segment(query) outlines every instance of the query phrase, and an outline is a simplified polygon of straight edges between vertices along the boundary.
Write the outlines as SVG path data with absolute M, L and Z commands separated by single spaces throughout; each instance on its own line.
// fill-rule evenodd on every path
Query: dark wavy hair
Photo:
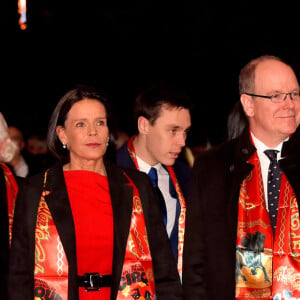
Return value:
M 169 107 L 183 108 L 187 109 L 191 112 L 193 105 L 192 101 L 189 95 L 182 89 L 174 85 L 167 82 L 158 82 L 142 90 L 135 100 L 134 111 L 134 119 L 136 123 L 139 117 L 142 116 L 149 120 L 152 125 L 154 124 L 156 120 L 159 116 L 161 112 L 161 108 L 165 105 Z
M 84 99 L 91 99 L 96 100 L 103 104 L 105 108 L 107 119 L 108 128 L 112 127 L 111 126 L 110 121 L 110 107 L 108 102 L 106 98 L 96 87 L 88 85 L 79 85 L 64 94 L 57 104 L 53 112 L 49 122 L 47 136 L 47 141 L 48 147 L 51 153 L 60 160 L 64 162 L 69 162 L 69 151 L 63 148 L 62 144 L 57 135 L 56 130 L 57 126 L 63 126 L 67 118 L 68 113 L 74 104 Z

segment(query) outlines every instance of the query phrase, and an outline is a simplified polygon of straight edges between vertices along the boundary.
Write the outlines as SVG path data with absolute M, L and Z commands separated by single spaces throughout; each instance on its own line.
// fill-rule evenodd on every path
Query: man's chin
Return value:
M 174 165 L 174 164 L 176 160 L 177 159 L 168 159 L 163 162 L 161 163 L 164 164 L 166 166 L 170 166 Z

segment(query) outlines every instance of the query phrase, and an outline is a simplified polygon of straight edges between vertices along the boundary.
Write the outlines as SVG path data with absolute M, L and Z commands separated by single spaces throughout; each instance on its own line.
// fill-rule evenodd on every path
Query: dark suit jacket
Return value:
M 188 190 L 191 174 L 191 170 L 189 166 L 183 162 L 178 159 L 174 162 L 173 168 L 175 173 L 179 184 L 181 188 L 182 192 L 185 198 L 187 195 Z M 117 151 L 116 156 L 116 162 L 118 166 L 134 169 L 136 169 L 136 167 L 128 152 L 127 143 L 126 143 Z
M 20 187 L 19 195 L 16 203 L 10 264 L 9 282 L 10 300 L 33 299 L 33 281 L 34 259 L 34 235 L 37 213 L 37 209 L 43 186 L 43 172 L 25 180 Z M 166 232 L 160 217 L 159 207 L 153 204 L 153 199 L 155 195 L 148 177 L 136 171 L 128 170 L 126 172 L 138 188 L 142 201 L 151 254 L 152 255 L 156 289 L 158 299 L 182 299 L 182 293 L 179 279 Z M 45 197 L 46 201 L 54 220 L 69 263 L 69 281 L 68 300 L 78 300 L 76 251 L 74 226 L 71 209 L 68 197 L 61 165 L 57 164 L 48 172 L 46 189 L 53 192 Z M 128 236 L 131 218 L 133 193 L 132 188 L 126 184 L 128 180 L 120 168 L 106 161 L 106 169 L 108 178 L 113 211 L 114 227 L 114 241 L 112 274 L 113 278 L 111 299 L 116 299 L 122 269 L 122 265 Z
M 246 162 L 256 150 L 250 141 L 249 134 L 249 129 L 246 129 L 239 138 L 225 143 L 199 155 L 194 165 L 191 182 L 189 199 L 187 207 L 187 214 L 183 260 L 183 283 L 185 299 L 201 300 L 214 299 L 231 300 L 235 299 L 235 276 L 238 200 L 241 183 L 254 167 Z M 300 129 L 299 127 L 297 133 L 287 142 L 283 144 L 282 153 L 283 159 L 279 161 L 281 168 L 286 175 L 295 192 L 300 208 Z
M 3 170 L 0 165 L 0 299 L 7 299 L 7 279 L 8 275 L 9 257 L 9 227 L 8 208 L 7 189 Z M 23 178 L 16 176 L 15 177 L 18 186 L 20 184 Z
M 182 162 L 177 159 L 174 164 L 173 167 L 175 173 L 183 194 L 186 199 L 188 189 L 189 181 L 190 183 L 191 170 L 189 166 Z M 127 144 L 126 142 L 116 153 L 116 163 L 120 166 L 133 169 L 137 169 L 132 159 L 129 154 Z M 176 213 L 176 220 L 172 231 L 170 237 L 170 242 L 174 256 L 176 262 L 178 258 L 178 223 L 180 212 L 180 206 L 178 202 Z M 177 196 L 171 195 L 175 198 Z
M 7 281 L 8 269 L 9 247 L 9 234 L 8 207 L 7 198 L 6 185 L 3 170 L 0 166 L 0 271 L 0 299 L 7 299 Z

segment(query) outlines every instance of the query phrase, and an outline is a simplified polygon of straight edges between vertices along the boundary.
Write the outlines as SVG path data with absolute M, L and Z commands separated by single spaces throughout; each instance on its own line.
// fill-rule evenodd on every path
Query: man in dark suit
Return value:
M 158 194 L 158 198 L 175 259 L 177 261 L 179 274 L 181 274 L 182 255 L 185 220 L 185 199 L 188 187 L 190 176 L 190 167 L 182 161 L 177 159 L 185 144 L 188 131 L 191 126 L 191 119 L 190 110 L 192 105 L 189 96 L 181 90 L 168 84 L 156 84 L 140 92 L 135 102 L 134 112 L 138 133 L 130 138 L 128 142 L 117 151 L 116 158 L 117 165 L 137 169 L 148 174 L 152 180 Z M 151 176 L 154 171 L 156 180 Z
M 299 221 L 300 193 L 300 106 L 299 85 L 293 69 L 276 56 L 262 56 L 251 61 L 241 70 L 239 78 L 240 100 L 249 123 L 239 137 L 232 139 L 201 154 L 196 159 L 192 173 L 189 200 L 187 207 L 187 219 L 183 261 L 183 286 L 186 299 L 200 300 L 215 299 L 229 300 L 236 299 L 286 299 L 287 294 L 297 300 L 300 296 L 300 289 L 295 285 L 300 271 L 299 258 L 300 253 L 298 245 L 300 241 Z M 269 153 L 276 153 L 278 161 L 269 159 Z

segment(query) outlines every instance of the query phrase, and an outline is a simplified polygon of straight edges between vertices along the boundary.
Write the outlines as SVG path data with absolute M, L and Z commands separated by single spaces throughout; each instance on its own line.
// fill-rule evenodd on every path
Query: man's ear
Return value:
M 253 97 L 245 94 L 243 94 L 240 96 L 240 100 L 244 110 L 245 114 L 249 117 L 253 117 L 254 113 L 254 108 Z
M 138 119 L 138 130 L 140 134 L 147 134 L 149 129 L 150 124 L 149 121 L 149 120 L 142 116 L 141 115 Z

